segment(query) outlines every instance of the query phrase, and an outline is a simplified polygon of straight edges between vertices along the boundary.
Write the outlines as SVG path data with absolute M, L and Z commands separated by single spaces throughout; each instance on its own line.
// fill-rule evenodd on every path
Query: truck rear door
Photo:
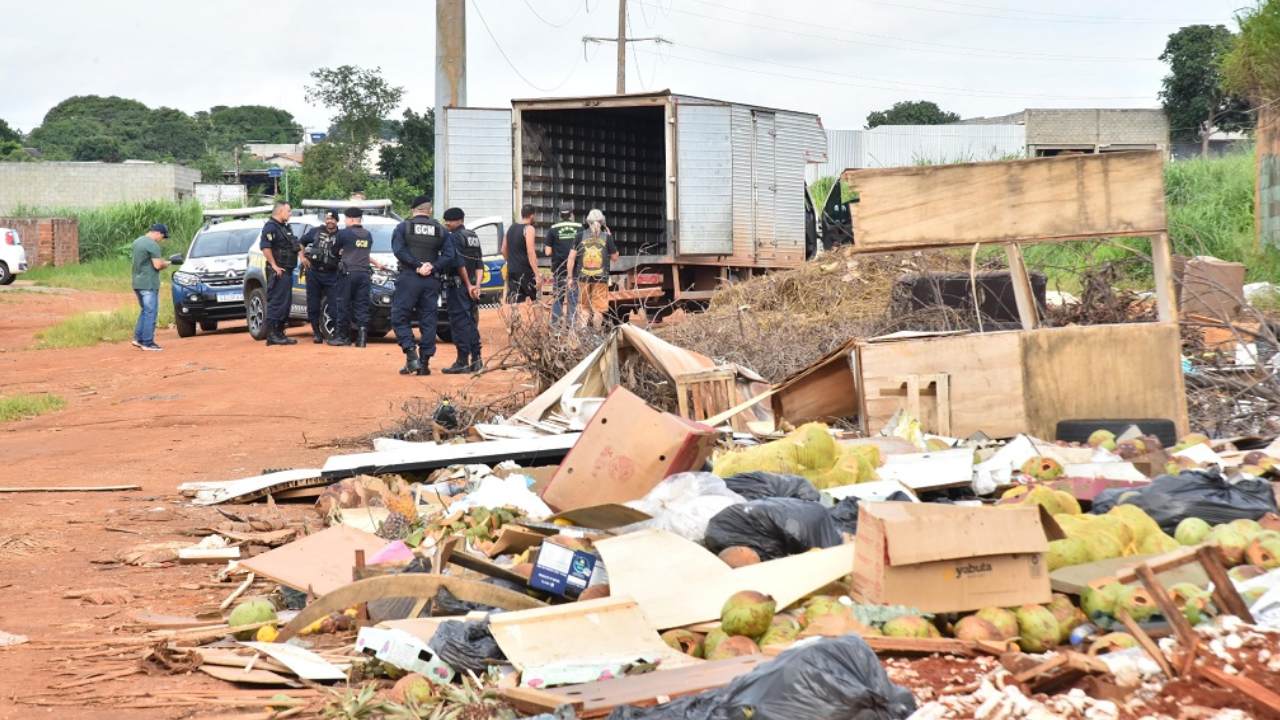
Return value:
M 676 160 L 677 253 L 681 255 L 731 255 L 733 251 L 733 198 L 731 133 L 732 115 L 730 106 L 681 103 L 676 107 Z
M 449 207 L 459 207 L 470 217 L 498 216 L 508 221 L 512 218 L 513 168 L 511 111 L 506 109 L 446 108 L 444 187 L 445 205 L 434 210 L 440 215 Z

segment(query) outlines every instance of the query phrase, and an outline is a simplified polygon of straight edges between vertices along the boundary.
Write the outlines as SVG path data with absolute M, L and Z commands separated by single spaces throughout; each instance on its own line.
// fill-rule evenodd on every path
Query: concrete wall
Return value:
M 200 171 L 173 164 L 143 163 L 30 162 L 26 163 L 0 163 L 0 213 L 7 213 L 19 206 L 46 208 L 91 208 L 122 202 L 153 200 L 185 200 L 194 197 L 194 184 L 200 180 Z
M 1025 154 L 1025 134 L 1023 126 L 1016 124 L 984 124 L 920 125 L 885 125 L 869 130 L 827 130 L 828 160 L 824 163 L 810 163 L 806 169 L 806 182 L 812 182 L 818 177 L 839 175 L 847 168 L 862 168 L 903 167 L 924 164 L 947 164 L 998 160 Z
M 1028 109 L 1025 113 L 1026 138 L 1029 154 L 1034 155 L 1037 149 L 1089 147 L 1096 150 L 1104 150 L 1111 146 L 1153 147 L 1167 150 L 1169 146 L 1169 127 L 1164 111 L 1157 109 Z

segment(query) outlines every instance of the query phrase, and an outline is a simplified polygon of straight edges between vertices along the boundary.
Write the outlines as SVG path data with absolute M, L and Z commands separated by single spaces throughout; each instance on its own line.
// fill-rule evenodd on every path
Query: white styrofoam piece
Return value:
M 875 470 L 880 480 L 893 480 L 915 490 L 964 484 L 971 482 L 973 475 L 973 462 L 974 450 L 970 446 L 931 452 L 889 455 L 884 458 L 884 464 Z

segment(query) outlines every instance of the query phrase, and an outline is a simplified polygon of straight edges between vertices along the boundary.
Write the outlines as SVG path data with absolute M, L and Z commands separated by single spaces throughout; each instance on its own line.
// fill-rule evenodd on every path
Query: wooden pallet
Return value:
M 719 366 L 711 369 L 676 374 L 675 379 L 679 412 L 682 417 L 697 421 L 704 421 L 721 413 L 735 406 L 738 400 L 736 389 L 736 371 L 726 366 Z M 729 419 L 734 431 L 746 432 L 746 419 L 736 414 Z

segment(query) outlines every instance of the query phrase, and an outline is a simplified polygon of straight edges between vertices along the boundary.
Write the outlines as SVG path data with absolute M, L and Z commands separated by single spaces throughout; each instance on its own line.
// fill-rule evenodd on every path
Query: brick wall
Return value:
M 28 263 L 33 267 L 49 265 L 59 266 L 78 263 L 78 224 L 76 220 L 64 218 L 12 218 L 0 217 L 0 227 L 12 228 L 17 231 L 25 249 Z
M 199 171 L 177 165 L 158 163 L 123 163 L 29 162 L 25 163 L 0 163 L 0 214 L 12 212 L 18 206 L 45 208 L 91 208 L 115 203 L 151 200 L 184 200 L 194 197 L 194 184 L 200 180 Z

